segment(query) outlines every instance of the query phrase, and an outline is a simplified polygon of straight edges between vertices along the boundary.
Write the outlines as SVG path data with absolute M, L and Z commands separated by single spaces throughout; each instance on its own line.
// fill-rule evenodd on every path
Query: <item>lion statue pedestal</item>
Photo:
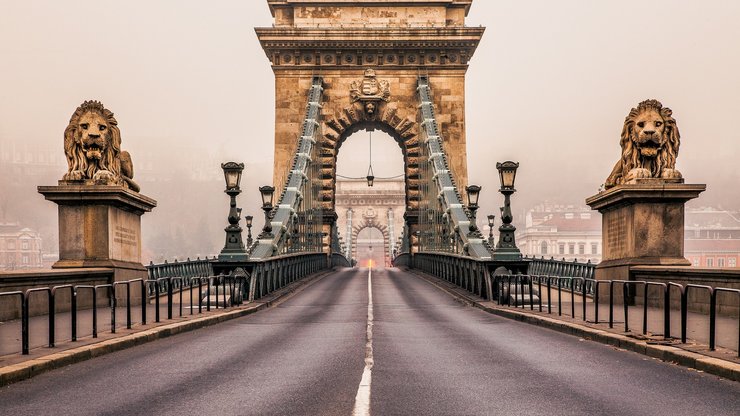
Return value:
M 672 111 L 656 100 L 646 100 L 631 110 L 625 121 L 621 137 L 621 157 L 605 182 L 605 190 L 585 200 L 588 205 L 602 214 L 602 262 L 596 267 L 596 278 L 602 280 L 630 280 L 630 267 L 651 265 L 668 266 L 691 266 L 690 262 L 684 257 L 684 206 L 686 202 L 699 196 L 707 187 L 703 184 L 686 184 L 676 166 L 680 142 L 680 137 Z
M 60 181 L 60 186 L 41 186 L 37 189 L 48 200 L 58 204 L 59 222 L 59 260 L 51 268 L 76 268 L 105 267 L 115 269 L 115 281 L 147 278 L 147 272 L 141 261 L 141 217 L 145 212 L 149 212 L 157 205 L 155 200 L 120 186 L 98 185 L 77 185 Z
M 596 279 L 629 280 L 629 270 L 631 266 L 650 265 L 690 266 L 690 262 L 684 257 L 684 206 L 687 201 L 698 197 L 700 193 L 706 190 L 706 184 L 684 184 L 677 180 L 672 181 L 660 179 L 637 179 L 635 184 L 618 185 L 587 199 L 585 203 L 602 214 L 602 262 L 597 266 Z
M 52 267 L 56 269 L 83 268 L 111 268 L 114 272 L 114 280 L 147 279 L 147 272 L 141 261 L 141 215 L 152 210 L 157 205 L 156 201 L 139 193 L 139 185 L 133 181 L 133 164 L 129 153 L 121 149 L 121 135 L 115 116 L 98 101 L 85 101 L 73 114 L 64 133 L 64 147 L 69 169 L 56 186 L 40 186 L 37 191 L 58 205 L 59 219 L 59 247 L 60 259 Z

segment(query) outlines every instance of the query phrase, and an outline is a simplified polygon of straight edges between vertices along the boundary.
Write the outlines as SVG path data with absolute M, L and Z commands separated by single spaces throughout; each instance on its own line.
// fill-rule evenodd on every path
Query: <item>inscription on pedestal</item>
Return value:
M 609 214 L 606 219 L 606 249 L 604 253 L 604 258 L 613 258 L 617 255 L 626 252 L 626 238 L 627 234 L 626 217 L 623 213 L 614 212 Z
M 138 240 L 136 230 L 120 226 L 115 226 L 115 233 L 114 242 L 136 247 L 138 243 Z

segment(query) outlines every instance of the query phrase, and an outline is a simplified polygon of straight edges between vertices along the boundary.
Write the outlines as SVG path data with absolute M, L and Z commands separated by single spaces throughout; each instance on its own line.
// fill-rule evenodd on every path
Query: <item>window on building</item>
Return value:
M 547 254 L 548 254 L 548 244 L 546 241 L 542 241 L 540 245 L 540 253 L 544 255 Z
M 593 255 L 597 255 L 598 253 L 598 243 L 592 243 L 591 246 L 591 254 Z
M 558 250 L 559 254 L 565 254 L 565 244 L 563 243 L 559 243 L 558 248 Z
M 579 254 L 584 255 L 585 253 L 585 243 L 580 243 L 579 246 Z
M 693 257 L 692 264 L 694 267 L 698 267 L 699 265 L 699 258 L 694 258 Z
M 737 261 L 735 257 L 732 257 L 728 259 L 728 267 L 737 267 Z
M 29 255 L 25 254 L 23 255 L 22 256 L 22 264 L 26 265 L 30 263 Z
M 708 267 L 712 267 L 714 266 L 714 262 L 712 258 L 707 258 L 706 261 L 706 266 Z
M 16 248 L 16 244 L 15 240 L 8 240 L 7 242 L 7 246 L 8 250 L 15 250 Z
M 723 258 L 718 258 L 717 261 L 717 267 L 724 267 L 725 265 L 725 259 Z
M 569 254 L 575 254 L 575 243 L 569 243 Z
M 30 249 L 30 245 L 28 240 L 22 240 L 21 243 L 21 249 L 24 250 L 28 250 Z

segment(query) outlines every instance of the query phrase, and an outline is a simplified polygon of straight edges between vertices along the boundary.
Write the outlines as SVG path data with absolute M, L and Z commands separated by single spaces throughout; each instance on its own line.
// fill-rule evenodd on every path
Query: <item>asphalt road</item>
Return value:
M 373 320 L 370 413 L 376 415 L 740 415 L 740 384 L 541 328 L 501 318 L 458 303 L 428 283 L 402 271 L 391 269 L 372 272 Z M 336 415 L 351 415 L 365 366 L 368 311 L 368 270 L 345 270 L 325 277 L 277 307 L 230 322 L 165 339 L 60 369 L 0 390 L 0 415 Z

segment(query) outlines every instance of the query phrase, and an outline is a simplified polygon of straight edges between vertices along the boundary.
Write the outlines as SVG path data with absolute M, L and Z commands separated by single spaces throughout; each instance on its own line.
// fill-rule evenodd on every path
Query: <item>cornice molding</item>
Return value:
M 308 29 L 256 28 L 257 35 L 266 54 L 274 66 L 286 67 L 327 66 L 338 66 L 378 65 L 404 67 L 432 66 L 444 68 L 457 67 L 465 68 L 476 50 L 485 28 L 475 28 L 439 29 L 419 28 L 323 29 Z

